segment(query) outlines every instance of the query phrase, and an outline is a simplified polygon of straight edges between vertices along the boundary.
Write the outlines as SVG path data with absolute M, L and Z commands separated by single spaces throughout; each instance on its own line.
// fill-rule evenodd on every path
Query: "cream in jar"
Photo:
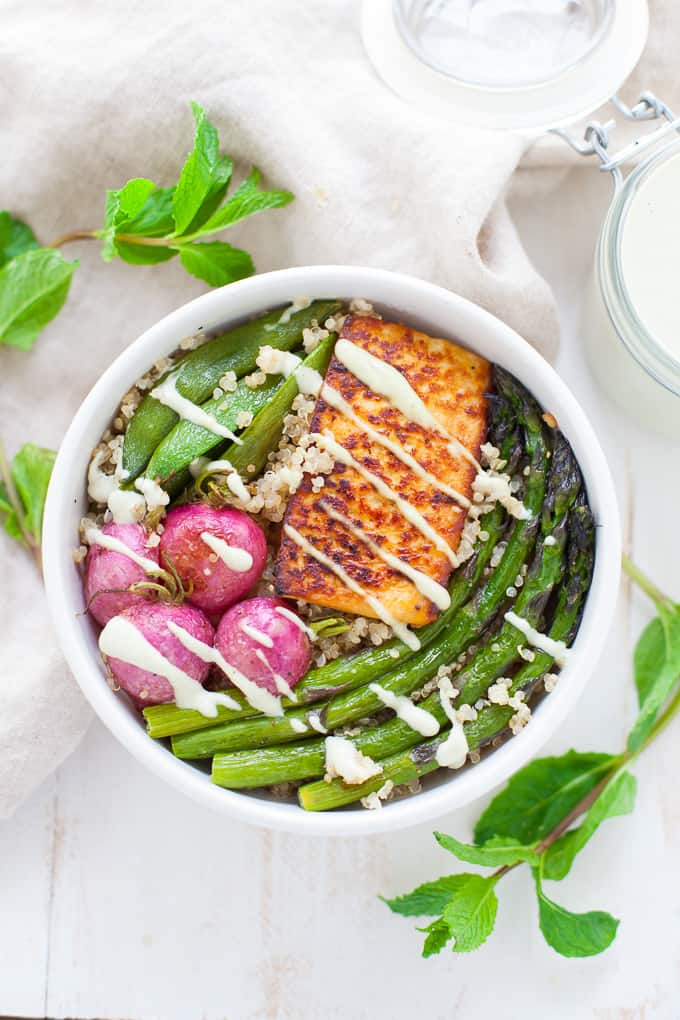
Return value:
M 633 417 L 647 426 L 676 438 L 680 429 L 680 288 L 677 281 L 680 262 L 680 145 L 674 142 L 640 165 L 627 179 L 610 206 L 599 239 L 594 268 L 586 299 L 584 331 L 591 367 L 604 389 Z

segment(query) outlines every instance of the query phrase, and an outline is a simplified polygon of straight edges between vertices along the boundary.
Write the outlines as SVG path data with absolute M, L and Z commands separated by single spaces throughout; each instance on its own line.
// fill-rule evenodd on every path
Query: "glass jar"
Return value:
M 611 398 L 637 421 L 676 439 L 680 429 L 680 142 L 675 141 L 643 160 L 617 188 L 600 232 L 585 301 L 583 328 L 586 350 L 594 375 Z

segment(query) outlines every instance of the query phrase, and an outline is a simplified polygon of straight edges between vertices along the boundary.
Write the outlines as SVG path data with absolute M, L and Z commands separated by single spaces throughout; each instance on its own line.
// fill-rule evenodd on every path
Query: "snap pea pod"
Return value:
M 486 628 L 506 598 L 506 590 L 513 582 L 534 545 L 546 486 L 546 434 L 541 421 L 540 410 L 526 390 L 512 377 L 505 373 L 497 378 L 497 387 L 513 404 L 523 428 L 529 460 L 524 499 L 529 517 L 514 522 L 505 552 L 495 572 L 450 619 L 443 636 L 418 651 L 403 664 L 381 679 L 382 686 L 396 694 L 408 694 L 427 681 L 441 665 L 449 664 Z M 179 758 L 207 757 L 217 752 L 265 746 L 300 739 L 299 724 L 310 726 L 309 712 L 297 708 L 278 718 L 260 718 L 229 723 L 198 733 L 173 738 L 173 751 Z M 314 713 L 326 730 L 331 730 L 382 709 L 382 703 L 366 685 L 333 698 Z
M 580 488 L 580 474 L 569 445 L 559 435 L 554 444 L 542 523 L 542 534 L 552 538 L 552 544 L 539 543 L 530 569 L 514 605 L 514 610 L 533 626 L 538 626 L 551 593 L 559 583 L 564 573 L 568 513 Z M 216 784 L 232 788 L 263 785 L 312 777 L 323 772 L 325 757 L 324 740 L 308 740 L 282 747 L 264 748 L 215 755 L 211 775 Z M 485 694 L 491 681 L 523 661 L 518 656 L 518 631 L 507 622 L 455 678 L 455 685 L 463 691 L 457 703 L 473 704 Z M 396 717 L 359 733 L 352 741 L 360 751 L 375 759 L 380 759 L 416 744 L 421 737 L 411 726 Z M 447 718 L 437 691 L 421 702 L 420 707 L 434 716 L 441 727 L 447 725 Z
M 180 481 L 186 477 L 185 472 L 194 460 L 210 452 L 224 449 L 230 441 L 211 431 L 186 420 L 179 420 L 156 448 L 145 470 L 146 476 L 157 481 L 172 494 L 180 489 Z M 253 389 L 241 380 L 233 392 L 208 400 L 199 406 L 220 424 L 231 431 L 241 431 L 237 423 L 239 414 L 247 412 L 254 416 L 275 398 L 275 394 L 283 384 L 283 376 L 267 376 L 265 383 Z
M 548 632 L 551 638 L 571 644 L 577 632 L 591 580 L 594 558 L 595 534 L 592 516 L 582 493 L 576 506 L 570 514 L 566 577 L 560 587 L 552 623 Z M 379 790 L 388 779 L 396 785 L 415 781 L 439 768 L 436 758 L 436 751 L 447 735 L 443 730 L 437 737 L 409 749 L 396 752 L 380 762 L 384 770 L 380 775 L 357 787 L 349 787 L 336 780 L 328 783 L 322 780 L 307 784 L 298 791 L 299 802 L 304 809 L 319 811 L 344 806 Z M 470 750 L 487 745 L 506 728 L 514 712 L 509 706 L 489 705 L 479 712 L 476 720 L 465 724 L 465 733 Z M 533 661 L 524 663 L 513 678 L 509 692 L 532 690 L 553 664 L 553 656 L 538 650 Z
M 339 310 L 341 304 L 336 301 L 315 301 L 307 308 L 291 313 L 288 322 L 281 322 L 282 312 L 280 308 L 214 338 L 187 354 L 171 369 L 171 373 L 177 373 L 177 390 L 184 397 L 199 404 L 208 399 L 226 371 L 234 371 L 238 378 L 254 371 L 260 346 L 266 345 L 285 350 L 290 350 L 301 345 L 302 330 L 310 326 L 313 320 L 323 323 L 327 317 Z M 137 408 L 127 428 L 123 447 L 122 464 L 128 486 L 143 472 L 158 445 L 178 421 L 178 415 L 147 393 Z
M 231 445 L 227 455 L 232 466 L 246 480 L 251 479 L 260 474 L 267 462 L 267 457 L 270 451 L 275 450 L 282 435 L 284 418 L 291 410 L 294 401 L 299 391 L 295 377 L 290 376 L 257 415 L 241 436 L 241 445 Z M 329 364 L 336 338 L 335 333 L 331 333 L 303 360 L 302 366 L 316 371 L 324 375 Z

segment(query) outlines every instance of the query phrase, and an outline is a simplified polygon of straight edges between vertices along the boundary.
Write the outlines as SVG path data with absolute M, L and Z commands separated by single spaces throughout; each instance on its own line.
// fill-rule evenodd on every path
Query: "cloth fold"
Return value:
M 349 263 L 383 267 L 417 275 L 465 295 L 505 320 L 551 360 L 558 349 L 558 319 L 549 288 L 530 264 L 508 214 L 504 190 L 527 145 L 520 137 L 461 129 L 408 107 L 376 78 L 359 41 L 359 0 L 331 0 L 320 7 L 305 0 L 204 1 L 197 8 L 172 0 L 82 6 L 79 0 L 5 1 L 0 49 L 0 100 L 3 111 L 0 187 L 3 206 L 28 220 L 45 243 L 69 230 L 101 226 L 105 190 L 136 176 L 149 176 L 162 185 L 175 180 L 191 139 L 190 98 L 200 102 L 220 131 L 222 149 L 234 156 L 241 174 L 256 163 L 268 184 L 293 190 L 297 200 L 284 210 L 265 213 L 230 230 L 228 240 L 253 252 L 258 271 L 310 263 Z M 67 306 L 29 353 L 0 348 L 0 427 L 10 454 L 27 440 L 55 447 L 86 392 L 115 356 L 151 323 L 206 288 L 172 263 L 148 268 L 100 262 L 94 242 L 63 249 L 80 260 Z M 30 559 L 17 545 L 0 538 L 4 575 L 2 611 L 0 815 L 6 815 L 71 752 L 86 727 L 90 713 L 58 653 Z M 658 32 L 649 48 L 657 64 L 649 81 L 658 88 L 671 77 L 672 53 L 661 47 Z M 669 38 L 670 4 L 665 4 L 658 28 Z

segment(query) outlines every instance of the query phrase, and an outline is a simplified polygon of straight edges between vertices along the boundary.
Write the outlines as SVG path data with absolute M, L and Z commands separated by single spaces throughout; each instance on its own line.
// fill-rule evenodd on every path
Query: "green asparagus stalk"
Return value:
M 532 564 L 514 607 L 533 627 L 541 622 L 546 602 L 564 574 L 567 514 L 580 488 L 580 475 L 570 447 L 560 435 L 554 444 L 541 534 L 552 537 L 552 544 L 539 543 Z M 265 748 L 215 755 L 211 777 L 219 785 L 236 788 L 303 779 L 322 774 L 324 768 L 325 748 L 323 740 L 307 740 L 283 747 Z M 458 703 L 473 704 L 484 695 L 492 681 L 522 661 L 518 654 L 518 633 L 511 624 L 506 623 L 498 634 L 473 656 L 472 660 L 456 678 L 456 685 L 463 691 Z M 397 717 L 359 733 L 353 740 L 357 748 L 374 759 L 380 759 L 418 743 L 420 735 Z M 442 727 L 446 727 L 447 719 L 437 691 L 421 702 L 420 707 L 431 713 Z
M 449 620 L 446 631 L 441 638 L 417 652 L 406 662 L 381 679 L 382 686 L 396 694 L 408 694 L 427 681 L 440 666 L 450 663 L 480 634 L 493 618 L 506 597 L 506 591 L 513 582 L 534 545 L 546 486 L 546 437 L 538 407 L 525 389 L 505 372 L 496 379 L 499 390 L 514 405 L 525 434 L 525 445 L 530 457 L 524 499 L 529 515 L 527 519 L 515 520 L 502 560 L 495 572 Z M 229 723 L 196 733 L 173 738 L 173 751 L 180 758 L 208 757 L 219 751 L 228 751 L 265 746 L 300 739 L 299 723 L 310 727 L 309 712 L 297 708 L 276 719 L 260 718 Z M 365 685 L 333 698 L 314 713 L 324 728 L 330 730 L 375 713 L 383 707 L 376 694 Z
M 560 588 L 552 623 L 548 632 L 551 638 L 571 644 L 577 632 L 591 580 L 594 558 L 595 534 L 592 516 L 582 493 L 578 504 L 570 514 L 567 559 L 567 576 Z M 437 737 L 391 755 L 380 762 L 384 771 L 375 778 L 355 787 L 349 787 L 337 780 L 327 783 L 322 780 L 307 784 L 298 791 L 300 805 L 307 810 L 327 810 L 349 804 L 379 790 L 389 778 L 395 785 L 412 782 L 423 777 L 437 769 L 436 752 L 446 734 L 443 730 Z M 515 710 L 507 706 L 489 705 L 479 712 L 476 720 L 465 724 L 466 739 L 471 750 L 482 747 L 500 735 L 507 726 Z M 509 693 L 533 690 L 555 662 L 551 655 L 538 651 L 533 661 L 524 663 L 513 678 Z
M 234 371 L 239 378 L 255 370 L 259 347 L 266 344 L 281 349 L 290 350 L 301 345 L 302 330 L 310 326 L 313 319 L 321 323 L 340 308 L 338 301 L 317 301 L 305 309 L 292 313 L 287 322 L 281 322 L 281 308 L 216 337 L 186 355 L 170 370 L 177 373 L 177 389 L 180 394 L 198 405 L 207 400 L 218 385 L 220 378 L 228 371 Z M 147 393 L 136 410 L 126 431 L 123 449 L 122 465 L 126 475 L 126 484 L 131 484 L 144 470 L 156 448 L 177 422 L 179 416 Z
M 568 646 L 572 643 L 577 632 L 591 580 L 594 561 L 594 522 L 587 504 L 583 500 L 571 514 L 569 520 L 568 563 L 566 580 L 560 588 L 552 625 L 548 632 L 552 639 L 562 641 Z M 506 728 L 515 710 L 505 706 L 490 705 L 479 714 L 477 719 L 464 726 L 470 748 L 484 746 L 494 739 Z M 529 694 L 555 663 L 553 657 L 547 653 L 536 650 L 534 661 L 523 664 L 514 676 L 510 692 L 523 691 Z

